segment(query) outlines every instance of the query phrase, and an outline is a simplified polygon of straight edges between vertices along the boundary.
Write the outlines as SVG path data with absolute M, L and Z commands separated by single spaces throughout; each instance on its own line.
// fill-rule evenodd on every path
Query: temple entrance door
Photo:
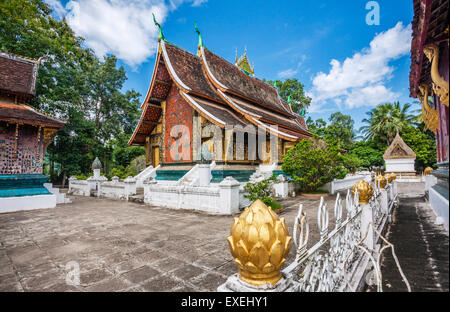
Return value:
M 153 158 L 152 156 L 153 167 L 157 167 L 159 164 L 160 160 L 159 155 L 160 155 L 159 151 L 159 147 L 153 147 L 153 153 L 152 154 Z
M 272 164 L 272 158 L 270 145 L 270 141 L 268 140 L 267 140 L 265 145 L 266 147 L 266 153 L 268 154 L 266 159 L 262 161 L 262 164 L 267 165 Z

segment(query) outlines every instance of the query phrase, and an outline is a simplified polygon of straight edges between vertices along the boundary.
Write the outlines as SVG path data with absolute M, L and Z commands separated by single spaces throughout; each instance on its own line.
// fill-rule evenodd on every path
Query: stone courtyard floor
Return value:
M 54 209 L 50 209 L 0 214 L 0 291 L 213 291 L 232 274 L 238 271 L 232 259 L 226 239 L 233 221 L 233 216 L 215 216 L 196 212 L 161 208 L 131 202 L 73 196 L 69 196 L 74 203 L 59 205 Z M 283 201 L 284 210 L 279 216 L 285 218 L 291 235 L 298 204 L 302 203 L 309 220 L 311 229 L 310 242 L 315 242 L 319 239 L 316 224 L 316 217 L 319 198 L 308 198 L 299 197 Z M 80 285 L 74 286 L 66 284 L 66 273 L 72 271 L 75 263 L 80 267 Z M 327 196 L 326 200 L 331 214 L 336 196 Z M 293 246 L 286 264 L 292 262 L 295 248 Z M 330 214 L 330 229 L 333 219 Z

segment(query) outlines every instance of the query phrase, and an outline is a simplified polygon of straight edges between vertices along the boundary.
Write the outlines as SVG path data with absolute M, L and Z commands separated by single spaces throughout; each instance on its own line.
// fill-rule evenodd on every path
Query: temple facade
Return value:
M 449 0 L 413 0 L 414 16 L 412 24 L 411 62 L 410 79 L 410 97 L 419 98 L 422 104 L 422 116 L 427 128 L 434 132 L 436 136 L 437 154 L 437 169 L 431 173 L 437 177 L 438 183 L 431 188 L 429 192 L 430 203 L 438 216 L 442 217 L 445 221 L 447 229 L 449 224 L 449 190 L 448 183 L 449 173 L 448 169 L 449 153 Z
M 160 30 L 160 39 L 153 74 L 148 93 L 142 105 L 142 114 L 133 134 L 129 141 L 129 145 L 140 145 L 146 147 L 146 161 L 148 166 L 158 167 L 156 179 L 177 180 L 190 170 L 194 165 L 207 159 L 215 163 L 215 167 L 212 173 L 214 180 L 219 181 L 229 174 L 244 182 L 252 174 L 258 165 L 268 165 L 279 166 L 284 154 L 300 140 L 312 137 L 303 118 L 292 111 L 291 106 L 280 98 L 276 88 L 254 77 L 254 69 L 249 63 L 246 53 L 233 64 L 227 61 L 206 48 L 202 43 L 200 33 L 197 55 L 188 52 L 167 41 Z
M 47 177 L 43 175 L 43 161 L 47 147 L 58 130 L 64 126 L 65 122 L 41 112 L 29 105 L 35 94 L 35 86 L 40 60 L 33 60 L 4 53 L 0 53 L 0 207 L 0 212 L 14 211 L 21 208 L 46 208 L 53 207 L 56 203 L 54 196 L 42 185 L 47 181 Z

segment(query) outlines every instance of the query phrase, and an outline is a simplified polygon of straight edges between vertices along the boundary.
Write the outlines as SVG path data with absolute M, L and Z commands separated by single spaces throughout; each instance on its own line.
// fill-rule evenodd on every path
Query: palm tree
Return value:
M 393 103 L 387 103 L 379 105 L 367 113 L 368 118 L 363 119 L 363 123 L 367 123 L 365 126 L 361 127 L 359 131 L 363 134 L 365 140 L 375 140 L 386 141 L 388 146 L 391 144 L 397 132 L 402 132 L 404 128 L 416 122 L 417 115 L 416 117 L 408 112 L 411 106 L 408 102 L 402 106 L 397 102 Z

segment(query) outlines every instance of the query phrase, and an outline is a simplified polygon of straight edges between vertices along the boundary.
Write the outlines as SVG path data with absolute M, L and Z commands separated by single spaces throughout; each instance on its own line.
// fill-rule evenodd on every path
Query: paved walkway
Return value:
M 72 204 L 58 205 L 56 209 L 52 209 L 0 214 L 0 291 L 214 291 L 230 275 L 238 271 L 232 260 L 226 240 L 233 220 L 233 216 L 215 216 L 194 212 L 159 208 L 130 202 L 72 196 Z M 315 230 L 317 209 L 319 198 L 312 199 L 296 198 L 283 201 L 285 209 L 279 217 L 285 217 L 291 234 L 299 202 L 303 203 L 311 225 L 311 242 L 318 241 L 318 234 Z M 73 286 L 66 284 L 66 274 L 73 269 L 73 264 L 79 265 L 80 273 L 80 285 Z M 327 196 L 331 212 L 334 202 L 334 196 Z M 294 247 L 291 251 L 287 264 L 293 260 Z
M 419 292 L 436 291 L 449 291 L 449 244 L 448 235 L 443 226 L 434 224 L 435 216 L 430 206 L 426 203 L 424 199 L 400 199 L 400 204 L 394 213 L 393 223 L 388 230 L 387 239 L 395 246 L 395 250 L 401 266 L 405 275 L 408 280 L 413 291 Z M 408 291 L 398 271 L 393 258 L 388 249 L 382 262 L 383 286 L 383 291 Z

